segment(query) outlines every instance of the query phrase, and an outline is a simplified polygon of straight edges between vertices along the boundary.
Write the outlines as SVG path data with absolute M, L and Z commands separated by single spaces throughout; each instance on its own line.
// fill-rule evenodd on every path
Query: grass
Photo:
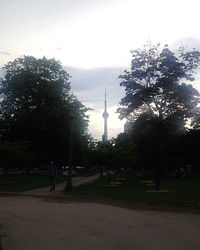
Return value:
M 152 180 L 154 179 L 151 176 L 147 177 L 139 176 L 135 173 L 131 172 L 124 172 L 118 177 L 127 178 L 124 180 L 120 180 L 121 184 L 117 187 L 110 187 L 104 186 L 109 183 L 107 178 L 102 179 L 98 179 L 95 181 L 86 185 L 83 185 L 77 188 L 76 189 L 75 195 L 77 194 L 88 198 L 97 198 L 107 200 L 129 201 L 135 203 L 164 206 L 167 207 L 189 208 L 196 209 L 200 209 L 200 176 L 192 177 L 187 177 L 180 179 L 173 178 L 167 179 L 163 179 L 161 182 L 161 188 L 169 191 L 166 193 L 147 193 L 146 191 L 155 188 L 152 186 L 148 186 L 141 181 Z M 14 176 L 10 176 L 6 177 L 0 176 L 0 192 L 20 192 L 36 188 L 44 187 L 49 185 L 48 176 L 23 176 L 25 175 Z M 61 182 L 65 181 L 66 176 L 60 176 L 57 181 Z
M 117 187 L 109 187 L 103 186 L 109 183 L 107 179 L 99 179 L 94 182 L 87 185 L 81 186 L 77 188 L 77 192 L 82 195 L 90 197 L 96 197 L 105 199 L 130 201 L 134 202 L 155 205 L 160 205 L 178 207 L 200 208 L 200 177 L 189 177 L 181 179 L 163 179 L 161 182 L 161 188 L 169 191 L 166 193 L 150 193 L 146 192 L 147 190 L 154 189 L 154 186 L 148 186 L 141 181 L 148 180 L 153 180 L 153 177 L 147 177 L 137 176 L 136 173 L 123 173 L 122 177 L 126 178 L 128 179 L 120 181 L 122 184 Z
M 26 176 L 24 175 L 14 176 L 10 175 L 12 176 L 6 176 L 8 177 L 2 176 L 0 178 L 0 192 L 20 192 L 28 190 L 42 187 L 47 186 L 49 185 L 49 181 L 48 176 Z M 57 180 L 57 182 L 61 182 L 65 181 L 65 177 L 63 176 L 59 176 Z
M 49 180 L 48 176 L 42 175 L 33 175 L 27 176 L 22 174 L 20 175 L 16 175 L 0 176 L 0 192 L 20 192 L 37 188 L 44 187 L 49 185 Z M 82 176 L 85 177 L 90 176 L 96 174 L 96 172 L 82 171 L 81 170 L 78 174 L 78 176 Z M 57 178 L 57 182 L 63 182 L 66 180 L 66 176 L 60 176 Z

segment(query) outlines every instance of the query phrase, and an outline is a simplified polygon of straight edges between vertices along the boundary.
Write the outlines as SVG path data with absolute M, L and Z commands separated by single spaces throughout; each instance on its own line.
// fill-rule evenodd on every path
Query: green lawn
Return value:
M 49 180 L 48 176 L 40 175 L 32 175 L 28 176 L 24 175 L 16 175 L 18 176 L 10 175 L 6 176 L 0 176 L 0 192 L 19 192 L 28 190 L 42 187 L 50 185 L 49 184 Z M 98 172 L 80 171 L 78 174 L 78 176 L 83 176 L 85 177 L 96 174 Z M 57 178 L 57 182 L 63 182 L 66 180 L 66 176 L 60 176 Z
M 168 179 L 163 179 L 161 183 L 161 188 L 169 191 L 166 193 L 147 193 L 146 191 L 155 188 L 152 186 L 148 186 L 141 181 L 152 180 L 154 179 L 151 177 L 146 177 L 138 176 L 134 173 L 123 173 L 120 177 L 127 179 L 119 181 L 119 182 L 123 183 L 117 187 L 107 187 L 108 181 L 106 178 L 97 180 L 90 184 L 81 186 L 76 189 L 75 195 L 83 195 L 81 196 L 110 200 L 114 200 L 129 201 L 137 203 L 156 205 L 163 205 L 169 207 L 189 208 L 200 209 L 200 177 L 194 177 L 179 179 L 172 178 Z M 49 185 L 48 176 L 23 176 L 18 176 L 0 177 L 0 192 L 18 192 L 41 187 Z M 61 176 L 58 178 L 58 182 L 65 181 L 66 176 Z
M 26 176 L 22 175 L 20 176 L 10 176 L 6 177 L 2 176 L 0 178 L 0 192 L 19 192 L 42 187 L 47 186 L 49 185 L 49 181 L 48 176 Z M 65 177 L 63 176 L 59 176 L 57 180 L 59 182 L 65 181 Z
M 109 183 L 107 179 L 99 179 L 94 182 L 87 185 L 81 186 L 76 191 L 82 195 L 90 197 L 96 197 L 105 199 L 133 201 L 133 202 L 149 204 L 158 205 L 172 206 L 179 207 L 200 208 L 200 177 L 194 177 L 179 179 L 163 179 L 161 183 L 161 188 L 169 191 L 166 193 L 150 193 L 146 192 L 147 190 L 154 189 L 154 186 L 148 186 L 141 181 L 152 180 L 154 179 L 151 177 L 147 178 L 147 177 L 138 176 L 134 173 L 125 173 L 121 176 L 128 179 L 120 181 L 122 184 L 117 187 L 109 187 L 103 186 Z

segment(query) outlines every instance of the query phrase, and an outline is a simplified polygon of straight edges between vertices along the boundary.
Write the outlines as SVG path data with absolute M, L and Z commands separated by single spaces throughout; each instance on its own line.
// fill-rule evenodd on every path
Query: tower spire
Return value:
M 105 97 L 104 104 L 105 104 L 103 116 L 104 120 L 104 133 L 102 137 L 103 142 L 104 141 L 108 141 L 108 136 L 107 123 L 107 119 L 109 116 L 108 112 L 107 111 L 107 103 L 106 92 L 106 88 L 105 90 Z

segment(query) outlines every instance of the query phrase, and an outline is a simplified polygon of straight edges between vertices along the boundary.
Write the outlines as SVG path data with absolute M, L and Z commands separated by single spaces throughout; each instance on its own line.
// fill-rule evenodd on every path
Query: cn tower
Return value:
M 109 116 L 108 112 L 107 111 L 107 106 L 106 93 L 106 89 L 105 91 L 105 107 L 103 115 L 104 121 L 104 133 L 102 137 L 103 142 L 104 141 L 108 141 L 108 136 L 107 123 L 107 119 Z

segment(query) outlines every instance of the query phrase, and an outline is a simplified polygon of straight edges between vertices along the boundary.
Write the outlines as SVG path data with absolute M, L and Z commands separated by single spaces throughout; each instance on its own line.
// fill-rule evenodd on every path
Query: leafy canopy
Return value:
M 37 59 L 33 57 L 29 56 L 24 56 L 6 64 L 4 67 L 5 73 L 6 71 L 5 78 L 1 82 L 1 93 L 3 96 L 3 100 L 1 104 L 3 109 L 5 108 L 7 113 L 14 119 L 18 113 L 31 112 L 48 104 L 54 102 L 59 102 L 64 101 L 69 94 L 70 87 L 69 76 L 67 72 L 63 70 L 61 64 L 57 61 L 53 59 L 48 59 L 44 57 L 41 59 Z
M 69 143 L 70 127 L 73 115 L 74 119 L 74 145 L 76 154 L 83 145 L 87 144 L 87 134 L 88 118 L 86 114 L 87 109 L 70 91 L 70 76 L 62 67 L 59 61 L 45 58 L 37 59 L 31 56 L 24 56 L 4 65 L 5 75 L 4 79 L 1 79 L 0 92 L 1 96 L 0 103 L 0 132 L 3 141 L 8 141 L 32 144 L 42 157 L 48 159 L 51 157 L 55 159 L 66 160 Z
M 151 45 L 151 43 L 147 43 L 143 48 L 131 51 L 132 55 L 131 70 L 124 70 L 124 74 L 118 77 L 123 81 L 119 84 L 124 87 L 126 93 L 125 97 L 121 99 L 121 103 L 122 107 L 118 109 L 121 118 L 136 119 L 141 113 L 146 112 L 161 119 L 165 119 L 170 117 L 177 116 L 185 119 L 192 116 L 199 102 L 199 92 L 188 83 L 194 80 L 194 73 L 198 66 L 200 61 L 200 52 L 195 50 L 187 52 L 181 47 L 177 53 L 173 53 L 166 44 L 162 49 L 160 45 Z

